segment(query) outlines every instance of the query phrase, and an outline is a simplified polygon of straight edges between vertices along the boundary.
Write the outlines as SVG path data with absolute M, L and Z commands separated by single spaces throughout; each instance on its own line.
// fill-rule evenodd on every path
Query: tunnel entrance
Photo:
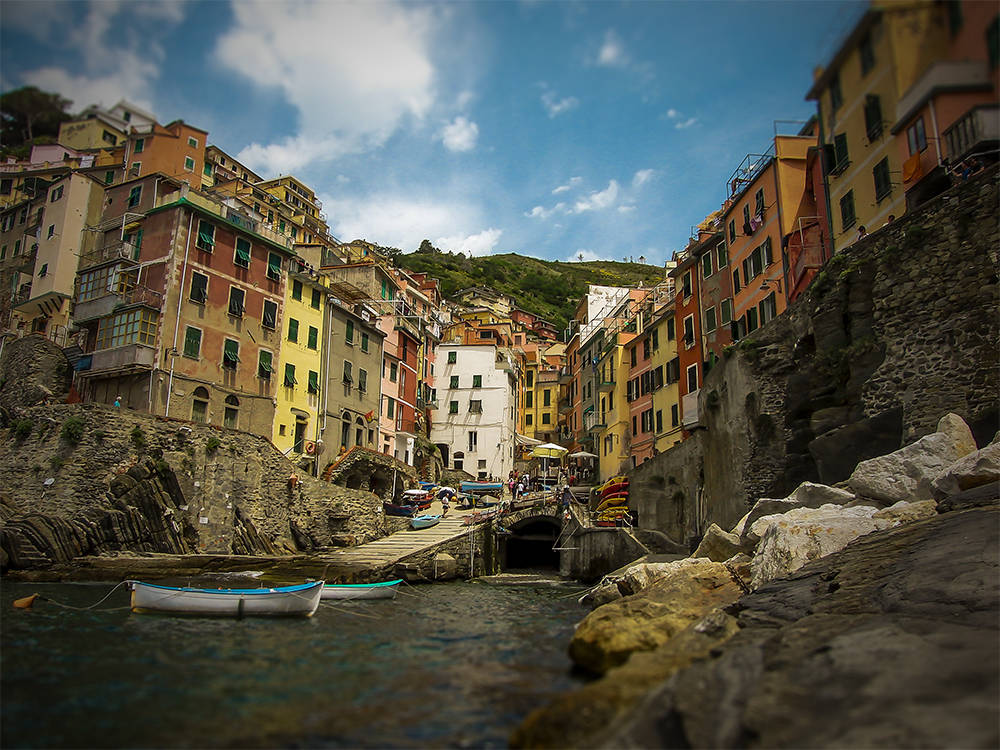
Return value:
M 501 549 L 501 568 L 505 571 L 523 569 L 559 569 L 559 552 L 554 549 L 560 530 L 559 522 L 554 519 L 532 518 L 515 524 L 509 529 L 510 533 L 506 536 Z

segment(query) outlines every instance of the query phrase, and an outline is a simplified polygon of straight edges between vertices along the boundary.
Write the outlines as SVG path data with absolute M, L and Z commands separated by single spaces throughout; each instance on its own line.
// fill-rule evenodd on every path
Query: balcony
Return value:
M 583 421 L 585 430 L 590 431 L 606 429 L 607 425 L 606 414 L 599 414 L 595 411 L 584 414 Z
M 995 149 L 1000 141 L 1000 106 L 994 105 L 979 105 L 973 108 L 944 132 L 950 161 L 954 163 L 980 152 Z
M 99 296 L 76 302 L 74 309 L 74 318 L 78 323 L 108 316 L 118 308 L 126 306 L 145 306 L 159 311 L 162 301 L 162 297 L 160 293 L 138 285 L 131 284 L 127 285 L 121 284 L 117 291 L 113 290 L 105 291 Z
M 29 282 L 20 285 L 18 289 L 14 294 L 12 298 L 12 306 L 16 307 L 28 301 L 31 297 L 32 284 Z
M 80 270 L 108 263 L 126 263 L 130 265 L 136 265 L 139 254 L 139 248 L 133 243 L 125 241 L 118 241 L 81 255 L 79 266 Z
M 688 429 L 700 425 L 698 402 L 699 389 L 684 395 L 681 400 L 682 420 L 683 428 Z
M 573 381 L 574 377 L 573 373 L 568 367 L 560 368 L 559 375 L 559 384 L 567 384 Z
M 152 370 L 156 360 L 156 348 L 141 344 L 135 343 L 109 349 L 96 351 L 91 354 L 91 364 L 87 373 L 88 377 L 99 375 L 121 375 Z
M 597 384 L 597 388 L 599 392 L 609 392 L 615 389 L 616 383 L 614 380 L 607 380 L 601 379 Z
M 573 406 L 572 402 L 568 399 L 559 399 L 557 404 L 558 408 L 560 414 L 564 414 L 573 410 Z
M 942 94 L 978 91 L 988 92 L 991 87 L 989 69 L 984 61 L 939 61 L 930 66 L 917 82 L 900 98 L 896 108 L 896 122 L 890 130 L 894 135 L 904 128 L 929 100 Z
M 396 315 L 394 319 L 394 326 L 396 330 L 400 330 L 406 333 L 417 341 L 421 340 L 419 321 L 414 317 L 410 316 Z

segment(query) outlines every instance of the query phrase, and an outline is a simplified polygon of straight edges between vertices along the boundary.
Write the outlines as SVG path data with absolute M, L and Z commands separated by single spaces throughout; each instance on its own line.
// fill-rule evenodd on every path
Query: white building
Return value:
M 491 345 L 440 344 L 437 350 L 437 369 L 436 378 L 439 408 L 430 438 L 439 448 L 446 468 L 463 470 L 478 479 L 496 478 L 503 481 L 514 467 L 516 411 L 516 368 L 512 356 L 506 349 Z

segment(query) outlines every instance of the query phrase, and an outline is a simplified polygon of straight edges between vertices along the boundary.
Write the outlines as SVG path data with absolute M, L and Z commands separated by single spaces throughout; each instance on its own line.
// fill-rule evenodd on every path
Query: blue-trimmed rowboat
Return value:
M 282 587 L 247 589 L 205 589 L 189 587 L 171 587 L 130 580 L 132 611 L 138 613 L 157 613 L 240 617 L 253 615 L 278 616 L 312 616 L 317 609 L 323 588 L 322 581 Z
M 411 523 L 411 528 L 417 530 L 429 528 L 438 524 L 441 519 L 441 515 L 424 514 L 412 518 Z
M 322 599 L 329 600 L 374 599 L 394 599 L 399 585 L 403 579 L 396 579 L 391 581 L 363 584 L 325 584 L 322 593 Z
M 500 483 L 472 482 L 462 482 L 460 486 L 461 491 L 466 493 L 487 494 L 494 494 L 499 495 L 502 491 L 504 485 Z

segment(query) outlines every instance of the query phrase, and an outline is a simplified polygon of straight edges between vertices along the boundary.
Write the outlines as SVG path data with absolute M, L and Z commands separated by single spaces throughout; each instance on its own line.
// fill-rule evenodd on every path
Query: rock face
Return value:
M 735 601 L 742 591 L 734 581 L 725 565 L 708 560 L 687 558 L 683 560 L 658 565 L 656 577 L 636 594 L 605 604 L 590 614 L 578 625 L 568 651 L 576 664 L 592 672 L 600 674 L 623 663 L 633 652 L 653 650 L 696 621 L 713 608 Z
M 1000 744 L 1000 636 L 999 508 L 993 506 L 949 513 L 857 539 L 842 550 L 808 564 L 786 579 L 773 581 L 725 609 L 707 615 L 652 651 L 636 654 L 621 667 L 529 716 L 510 740 L 514 747 L 938 747 L 993 748 Z
M 743 547 L 737 534 L 724 531 L 717 525 L 713 523 L 709 527 L 697 549 L 691 557 L 698 558 L 706 558 L 716 562 L 724 562 L 743 551 Z
M 995 441 L 981 449 L 962 457 L 936 477 L 933 483 L 933 495 L 939 499 L 976 487 L 994 482 L 1000 481 L 1000 442 Z
M 4 345 L 3 358 L 0 362 L 0 409 L 12 413 L 22 408 L 48 402 L 64 402 L 69 392 L 72 373 L 65 356 L 57 345 L 39 335 L 32 335 L 19 339 L 8 340 Z

